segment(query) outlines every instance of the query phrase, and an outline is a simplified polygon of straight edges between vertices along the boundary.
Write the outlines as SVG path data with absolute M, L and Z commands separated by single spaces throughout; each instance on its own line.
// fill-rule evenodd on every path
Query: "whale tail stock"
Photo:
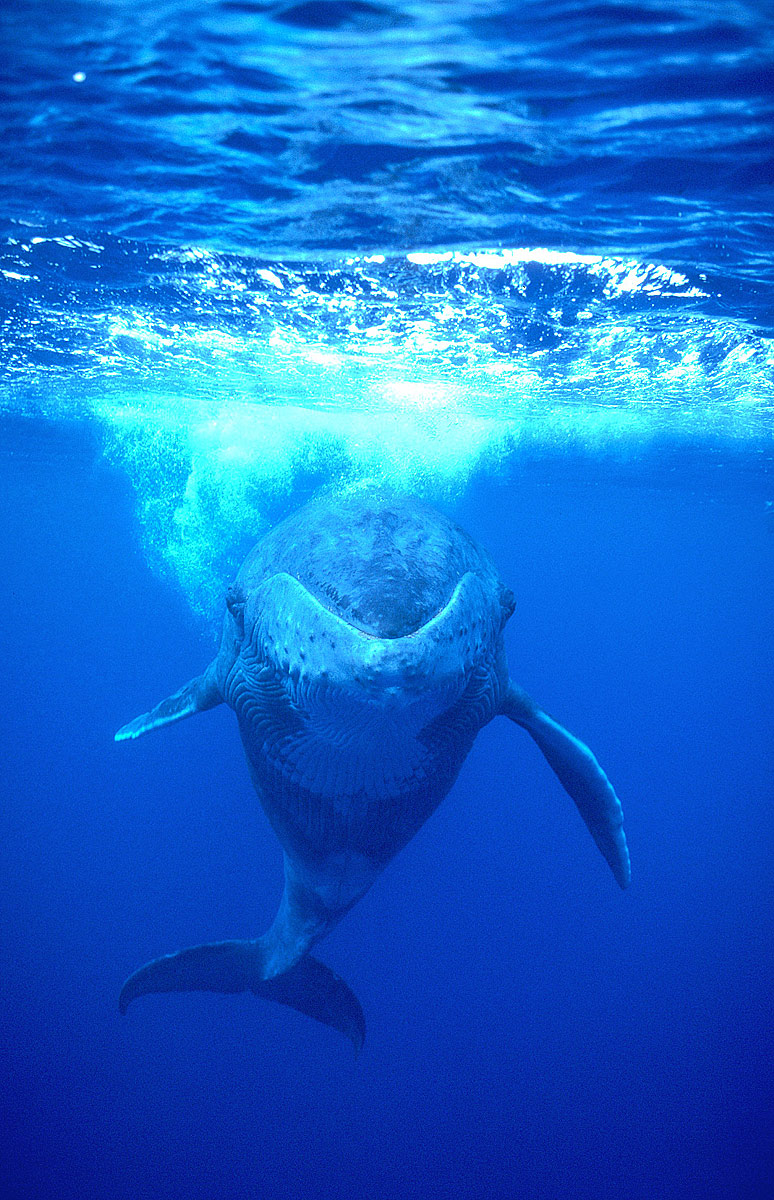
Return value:
M 191 947 L 147 963 L 127 979 L 120 994 L 119 1009 L 124 1014 L 132 1000 L 144 994 L 177 991 L 210 991 L 228 994 L 247 991 L 293 1008 L 343 1033 L 352 1041 L 356 1053 L 361 1049 L 365 1036 L 365 1021 L 359 1001 L 344 980 L 318 959 L 307 953 L 288 969 L 270 978 L 264 978 L 268 953 L 266 938 L 218 942 Z
M 119 998 L 119 1009 L 124 1014 L 133 1000 L 144 994 L 178 991 L 209 991 L 227 994 L 249 991 L 301 1012 L 347 1035 L 358 1053 L 365 1038 L 365 1021 L 359 1001 L 344 980 L 319 960 L 306 953 L 311 942 L 318 939 L 335 920 L 325 918 L 306 923 L 297 906 L 297 886 L 290 884 L 273 927 L 262 937 L 254 940 L 236 940 L 197 945 L 148 962 L 126 980 Z M 115 735 L 115 741 L 133 740 L 149 732 L 223 703 L 214 662 L 207 670 L 150 710 L 123 726 Z
M 227 994 L 248 991 L 292 1008 L 345 1034 L 353 1043 L 356 1053 L 361 1049 L 365 1035 L 365 1021 L 359 1001 L 344 980 L 323 963 L 308 953 L 312 945 L 333 927 L 347 908 L 332 911 L 324 906 L 314 891 L 300 881 L 298 866 L 285 857 L 285 887 L 274 922 L 260 938 L 249 940 L 230 940 L 193 946 L 148 962 L 126 980 L 119 998 L 119 1009 L 124 1014 L 133 1000 L 144 994 L 180 991 L 209 991 Z

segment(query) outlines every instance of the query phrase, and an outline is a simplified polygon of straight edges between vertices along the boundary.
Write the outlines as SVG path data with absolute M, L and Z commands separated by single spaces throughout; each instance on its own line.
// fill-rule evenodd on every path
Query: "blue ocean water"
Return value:
M 773 173 L 774 29 L 770 4 L 750 0 L 571 3 L 147 0 L 13 0 L 0 10 L 0 377 L 4 801 L 2 808 L 2 1181 L 8 1197 L 455 1198 L 550 1200 L 763 1200 L 774 1172 L 771 873 L 774 785 Z M 252 996 L 177 995 L 145 998 L 121 1018 L 116 1003 L 123 978 L 148 958 L 201 941 L 260 934 L 272 920 L 281 889 L 281 856 L 248 779 L 233 715 L 221 708 L 134 744 L 114 746 L 114 730 L 200 671 L 212 655 L 225 587 L 254 539 L 310 496 L 367 480 L 432 500 L 488 547 L 518 602 L 506 636 L 512 675 L 596 751 L 622 798 L 633 863 L 633 886 L 620 893 L 571 804 L 526 736 L 500 719 L 482 731 L 450 797 L 318 951 L 360 997 L 369 1031 L 359 1059 L 335 1031 Z

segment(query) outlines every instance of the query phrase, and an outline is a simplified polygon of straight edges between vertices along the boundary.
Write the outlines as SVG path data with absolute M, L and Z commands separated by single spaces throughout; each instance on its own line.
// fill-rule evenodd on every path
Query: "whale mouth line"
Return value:
M 482 603 L 482 582 L 472 573 L 466 573 L 456 585 L 448 602 L 415 630 L 397 637 L 383 637 L 364 631 L 329 608 L 293 575 L 281 572 L 264 581 L 250 596 L 240 657 L 268 684 L 269 678 L 288 681 L 294 695 L 303 687 L 325 690 L 337 686 L 343 695 L 365 697 L 382 705 L 418 700 L 423 694 L 433 707 L 463 691 L 475 663 L 489 659 L 500 622 L 493 606 Z
M 430 623 L 440 615 L 448 605 L 454 594 L 453 588 L 448 596 L 416 625 L 411 628 L 396 633 L 379 633 L 370 628 L 365 627 L 366 618 L 356 611 L 350 615 L 346 615 L 333 606 L 331 597 L 324 592 L 312 589 L 295 576 L 291 576 L 308 597 L 337 620 L 348 627 L 354 633 L 374 642 L 395 642 L 420 636 Z M 277 573 L 268 582 L 277 579 L 281 573 Z
M 287 572 L 277 572 L 263 581 L 258 590 L 263 591 L 277 587 L 284 589 L 290 588 L 298 600 L 302 597 L 334 621 L 360 637 L 376 643 L 394 643 L 422 637 L 454 603 L 467 579 L 467 575 L 454 586 L 444 600 L 425 615 L 420 623 L 410 628 L 393 633 L 380 633 L 364 626 L 368 618 L 361 616 L 361 622 L 345 614 L 336 607 L 332 597 L 325 592 L 310 587 L 298 577 Z M 355 610 L 355 617 L 362 615 Z

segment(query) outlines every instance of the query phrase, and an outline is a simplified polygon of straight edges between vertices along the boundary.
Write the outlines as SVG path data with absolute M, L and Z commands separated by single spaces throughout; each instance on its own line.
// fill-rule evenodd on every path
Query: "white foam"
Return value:
M 96 417 L 105 433 L 107 453 L 133 480 L 146 550 L 154 565 L 172 575 L 196 611 L 213 615 L 246 541 L 259 535 L 274 510 L 305 480 L 336 486 L 371 479 L 432 498 L 459 494 L 476 472 L 502 470 L 525 452 L 581 451 L 599 456 L 633 456 L 664 437 L 714 446 L 721 440 L 753 444 L 773 431 L 772 347 L 738 324 L 703 314 L 696 304 L 704 294 L 694 281 L 663 265 L 536 248 L 377 255 L 308 266 L 260 265 L 191 248 L 154 254 L 152 271 L 164 274 L 165 308 L 153 305 L 154 292 L 87 312 L 75 307 L 50 316 L 35 312 L 21 335 L 76 359 L 79 372 L 48 369 L 45 386 L 23 394 L 48 419 Z M 23 248 L 30 274 L 51 239 L 34 238 Z M 12 277 L 15 288 L 36 287 L 22 269 Z M 79 252 L 74 239 L 60 238 L 55 245 Z

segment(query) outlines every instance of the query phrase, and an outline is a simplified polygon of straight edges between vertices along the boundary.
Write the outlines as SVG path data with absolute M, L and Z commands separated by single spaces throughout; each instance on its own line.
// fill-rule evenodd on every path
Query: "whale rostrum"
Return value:
M 319 498 L 277 526 L 252 550 L 228 593 L 219 652 L 205 672 L 114 735 L 126 741 L 226 702 L 235 712 L 253 784 L 284 853 L 285 886 L 276 919 L 260 938 L 194 946 L 145 964 L 126 981 L 118 1003 L 122 1012 L 142 993 L 177 991 L 253 992 L 294 1008 L 346 1034 L 359 1050 L 366 1032 L 362 1009 L 347 983 L 309 953 L 374 882 L 379 873 L 428 818 L 452 786 L 478 731 L 500 713 L 528 732 L 572 799 L 621 887 L 631 880 L 620 802 L 590 749 L 540 708 L 509 677 L 502 631 L 515 605 L 488 555 L 449 519 L 420 502 L 362 490 L 337 499 Z

